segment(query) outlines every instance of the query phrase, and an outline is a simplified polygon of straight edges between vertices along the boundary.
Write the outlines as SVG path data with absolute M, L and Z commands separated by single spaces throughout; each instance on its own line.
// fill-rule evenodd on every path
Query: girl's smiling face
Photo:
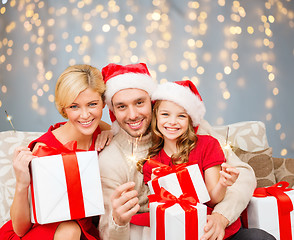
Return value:
M 157 126 L 159 130 L 162 134 L 164 138 L 164 141 L 171 141 L 176 142 L 176 141 L 181 135 L 187 131 L 189 123 L 189 117 L 184 108 L 175 103 L 171 101 L 162 100 L 158 108 L 157 115 Z

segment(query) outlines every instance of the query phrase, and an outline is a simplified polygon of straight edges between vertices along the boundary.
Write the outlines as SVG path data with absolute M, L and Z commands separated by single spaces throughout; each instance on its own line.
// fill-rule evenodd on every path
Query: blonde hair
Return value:
M 181 135 L 177 140 L 177 146 L 178 152 L 173 154 L 171 157 L 172 163 L 175 165 L 188 162 L 189 160 L 189 155 L 191 151 L 195 148 L 197 140 L 197 136 L 195 133 L 193 126 L 192 119 L 188 115 L 189 121 L 188 128 L 186 132 Z M 142 168 L 145 162 L 149 159 L 155 156 L 160 152 L 164 145 L 164 139 L 162 134 L 159 130 L 157 124 L 157 119 L 158 109 L 162 101 L 158 99 L 155 103 L 153 108 L 151 124 L 152 145 L 149 149 L 148 154 L 146 159 L 142 160 L 137 163 L 137 169 L 142 173 Z
M 88 88 L 92 89 L 98 92 L 101 96 L 104 102 L 104 93 L 106 88 L 103 79 L 101 72 L 96 68 L 86 64 L 74 65 L 67 68 L 59 77 L 56 84 L 55 91 L 55 104 L 57 109 L 64 118 L 68 118 L 64 110 L 67 107 L 75 100 L 80 93 Z

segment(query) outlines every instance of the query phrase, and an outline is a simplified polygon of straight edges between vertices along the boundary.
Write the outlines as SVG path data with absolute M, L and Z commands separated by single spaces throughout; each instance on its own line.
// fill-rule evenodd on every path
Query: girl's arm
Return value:
M 236 180 L 238 178 L 239 172 L 238 170 L 225 163 L 221 164 L 223 165 L 217 165 L 207 169 L 204 174 L 205 174 L 205 182 L 211 199 L 208 203 L 208 205 L 212 207 L 216 204 L 222 201 L 226 193 L 227 187 L 232 185 Z

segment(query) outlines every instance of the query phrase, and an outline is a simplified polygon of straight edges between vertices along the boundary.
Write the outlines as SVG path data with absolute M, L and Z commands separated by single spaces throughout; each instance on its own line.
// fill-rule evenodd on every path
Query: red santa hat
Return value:
M 150 96 L 156 88 L 157 84 L 152 78 L 145 63 L 142 63 L 126 65 L 125 66 L 112 63 L 103 68 L 102 71 L 103 78 L 106 85 L 105 97 L 105 101 L 110 111 L 110 117 L 112 122 L 115 123 L 116 119 L 113 113 L 112 98 L 114 94 L 121 90 L 125 89 L 134 88 L 143 90 L 147 92 Z M 114 133 L 117 130 L 114 128 Z
M 200 123 L 204 116 L 206 111 L 204 104 L 200 95 L 195 85 L 189 80 L 182 81 L 168 82 L 159 85 L 150 98 L 154 101 L 159 100 L 166 100 L 174 102 L 184 108 L 189 116 L 191 117 L 194 127 L 197 127 Z

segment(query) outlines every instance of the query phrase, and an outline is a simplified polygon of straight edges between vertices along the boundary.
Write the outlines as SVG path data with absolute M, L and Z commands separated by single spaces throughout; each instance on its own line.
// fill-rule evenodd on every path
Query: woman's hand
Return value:
M 15 149 L 13 159 L 13 166 L 16 178 L 16 183 L 17 187 L 22 188 L 28 188 L 30 183 L 30 178 L 29 165 L 32 159 L 36 157 L 32 153 L 27 147 L 20 146 Z
M 95 143 L 95 150 L 97 151 L 101 151 L 105 146 L 109 145 L 113 137 L 113 133 L 112 130 L 103 130 L 105 131 L 101 131 L 101 132 L 98 136 Z

